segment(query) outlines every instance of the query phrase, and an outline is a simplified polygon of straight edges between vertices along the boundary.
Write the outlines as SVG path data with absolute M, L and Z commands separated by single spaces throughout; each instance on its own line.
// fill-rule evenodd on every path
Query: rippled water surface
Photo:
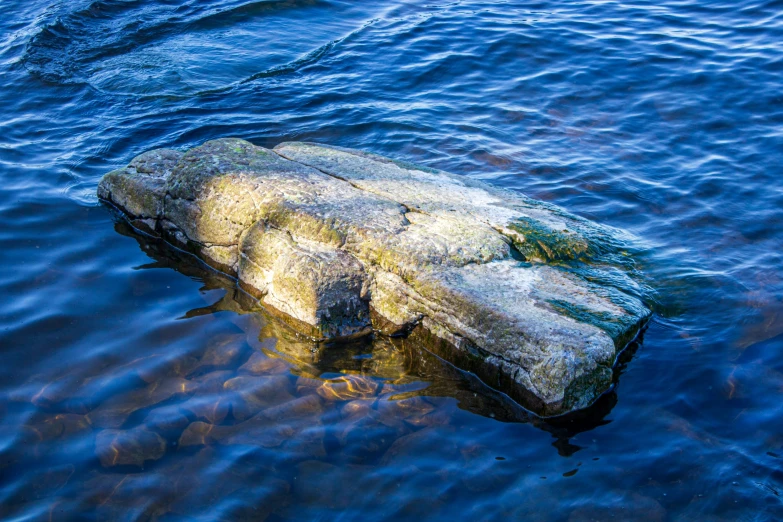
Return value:
M 500 2 L 168 0 L 3 0 L 0 6 L 0 350 L 0 517 L 9 520 L 492 520 L 774 520 L 783 518 L 783 4 L 774 0 L 629 2 Z M 238 136 L 267 147 L 286 140 L 307 140 L 359 148 L 447 170 L 525 193 L 633 234 L 642 252 L 637 263 L 655 289 L 655 317 L 643 337 L 622 356 L 617 388 L 576 418 L 542 421 L 406 340 L 373 339 L 346 345 L 318 346 L 296 338 L 235 290 L 233 282 L 135 232 L 94 197 L 100 175 L 155 147 L 189 148 L 211 138 Z

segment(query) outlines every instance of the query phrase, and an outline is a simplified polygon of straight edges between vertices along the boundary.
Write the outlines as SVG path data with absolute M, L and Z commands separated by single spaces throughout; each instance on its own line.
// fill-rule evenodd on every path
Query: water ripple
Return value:
M 783 143 L 783 17 L 777 0 L 617 2 L 582 0 L 573 3 L 391 0 L 371 5 L 332 0 L 168 0 L 156 2 L 97 0 L 58 2 L 7 0 L 0 26 L 3 119 L 0 123 L 0 248 L 2 255 L 0 331 L 0 517 L 11 519 L 166 520 L 194 519 L 516 519 L 770 520 L 783 518 L 779 395 L 783 387 L 783 190 L 779 161 Z M 615 228 L 639 247 L 633 259 L 654 293 L 656 315 L 641 340 L 619 357 L 616 388 L 579 417 L 543 422 L 407 340 L 377 340 L 341 346 L 312 346 L 258 310 L 230 280 L 132 230 L 94 198 L 99 176 L 154 147 L 186 148 L 224 136 L 238 136 L 268 147 L 287 140 L 309 140 L 365 149 L 483 180 L 551 202 Z

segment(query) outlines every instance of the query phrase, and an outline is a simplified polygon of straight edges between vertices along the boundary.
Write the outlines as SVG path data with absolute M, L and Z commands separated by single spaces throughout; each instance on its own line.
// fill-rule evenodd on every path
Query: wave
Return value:
M 315 64 L 331 52 L 335 47 L 360 33 L 363 30 L 377 22 L 376 18 L 366 23 L 360 28 L 338 39 L 329 42 L 308 53 L 300 58 L 284 65 L 274 67 L 255 74 L 237 83 L 240 84 L 246 84 L 262 78 L 267 78 L 296 72 L 304 68 Z
M 322 3 L 304 0 L 266 0 L 205 2 L 197 0 L 191 0 L 180 5 L 151 5 L 143 0 L 97 0 L 81 8 L 57 17 L 44 25 L 28 42 L 21 62 L 29 73 L 47 82 L 66 84 L 79 84 L 88 83 L 91 63 L 138 50 L 153 43 L 184 32 L 209 30 L 273 12 Z

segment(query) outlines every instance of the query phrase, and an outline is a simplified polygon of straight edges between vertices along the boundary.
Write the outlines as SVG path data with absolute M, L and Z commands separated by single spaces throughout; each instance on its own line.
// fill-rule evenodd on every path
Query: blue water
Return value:
M 776 0 L 620 2 L 502 2 L 163 0 L 2 0 L 0 12 L 0 398 L 0 517 L 7 520 L 498 520 L 783 520 L 783 3 Z M 288 140 L 307 140 L 370 150 L 516 190 L 633 234 L 642 252 L 637 262 L 656 290 L 653 322 L 620 363 L 617 388 L 577 418 L 543 422 L 410 343 L 378 339 L 347 346 L 314 347 L 293 337 L 263 313 L 252 313 L 231 282 L 137 234 L 95 199 L 99 176 L 154 147 L 189 148 L 209 139 L 234 135 L 266 147 Z M 240 413 L 243 404 L 224 383 L 235 377 L 285 390 L 280 403 L 247 421 Z M 312 391 L 349 374 L 369 385 L 361 395 L 327 401 Z

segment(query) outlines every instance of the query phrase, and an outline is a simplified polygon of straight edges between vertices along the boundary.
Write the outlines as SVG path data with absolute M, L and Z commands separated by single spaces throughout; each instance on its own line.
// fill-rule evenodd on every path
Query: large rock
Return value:
M 616 232 L 571 215 L 556 207 L 461 177 L 358 151 L 307 143 L 283 143 L 271 151 L 238 139 L 220 139 L 182 153 L 171 150 L 155 150 L 138 156 L 126 167 L 106 174 L 99 185 L 98 196 L 123 210 L 135 225 L 199 256 L 209 264 L 238 278 L 240 285 L 295 329 L 317 339 L 360 335 L 374 328 L 390 335 L 413 332 L 434 351 L 543 415 L 554 415 L 587 406 L 611 386 L 615 357 L 637 334 L 650 313 L 638 297 L 638 287 L 628 275 L 630 261 Z

